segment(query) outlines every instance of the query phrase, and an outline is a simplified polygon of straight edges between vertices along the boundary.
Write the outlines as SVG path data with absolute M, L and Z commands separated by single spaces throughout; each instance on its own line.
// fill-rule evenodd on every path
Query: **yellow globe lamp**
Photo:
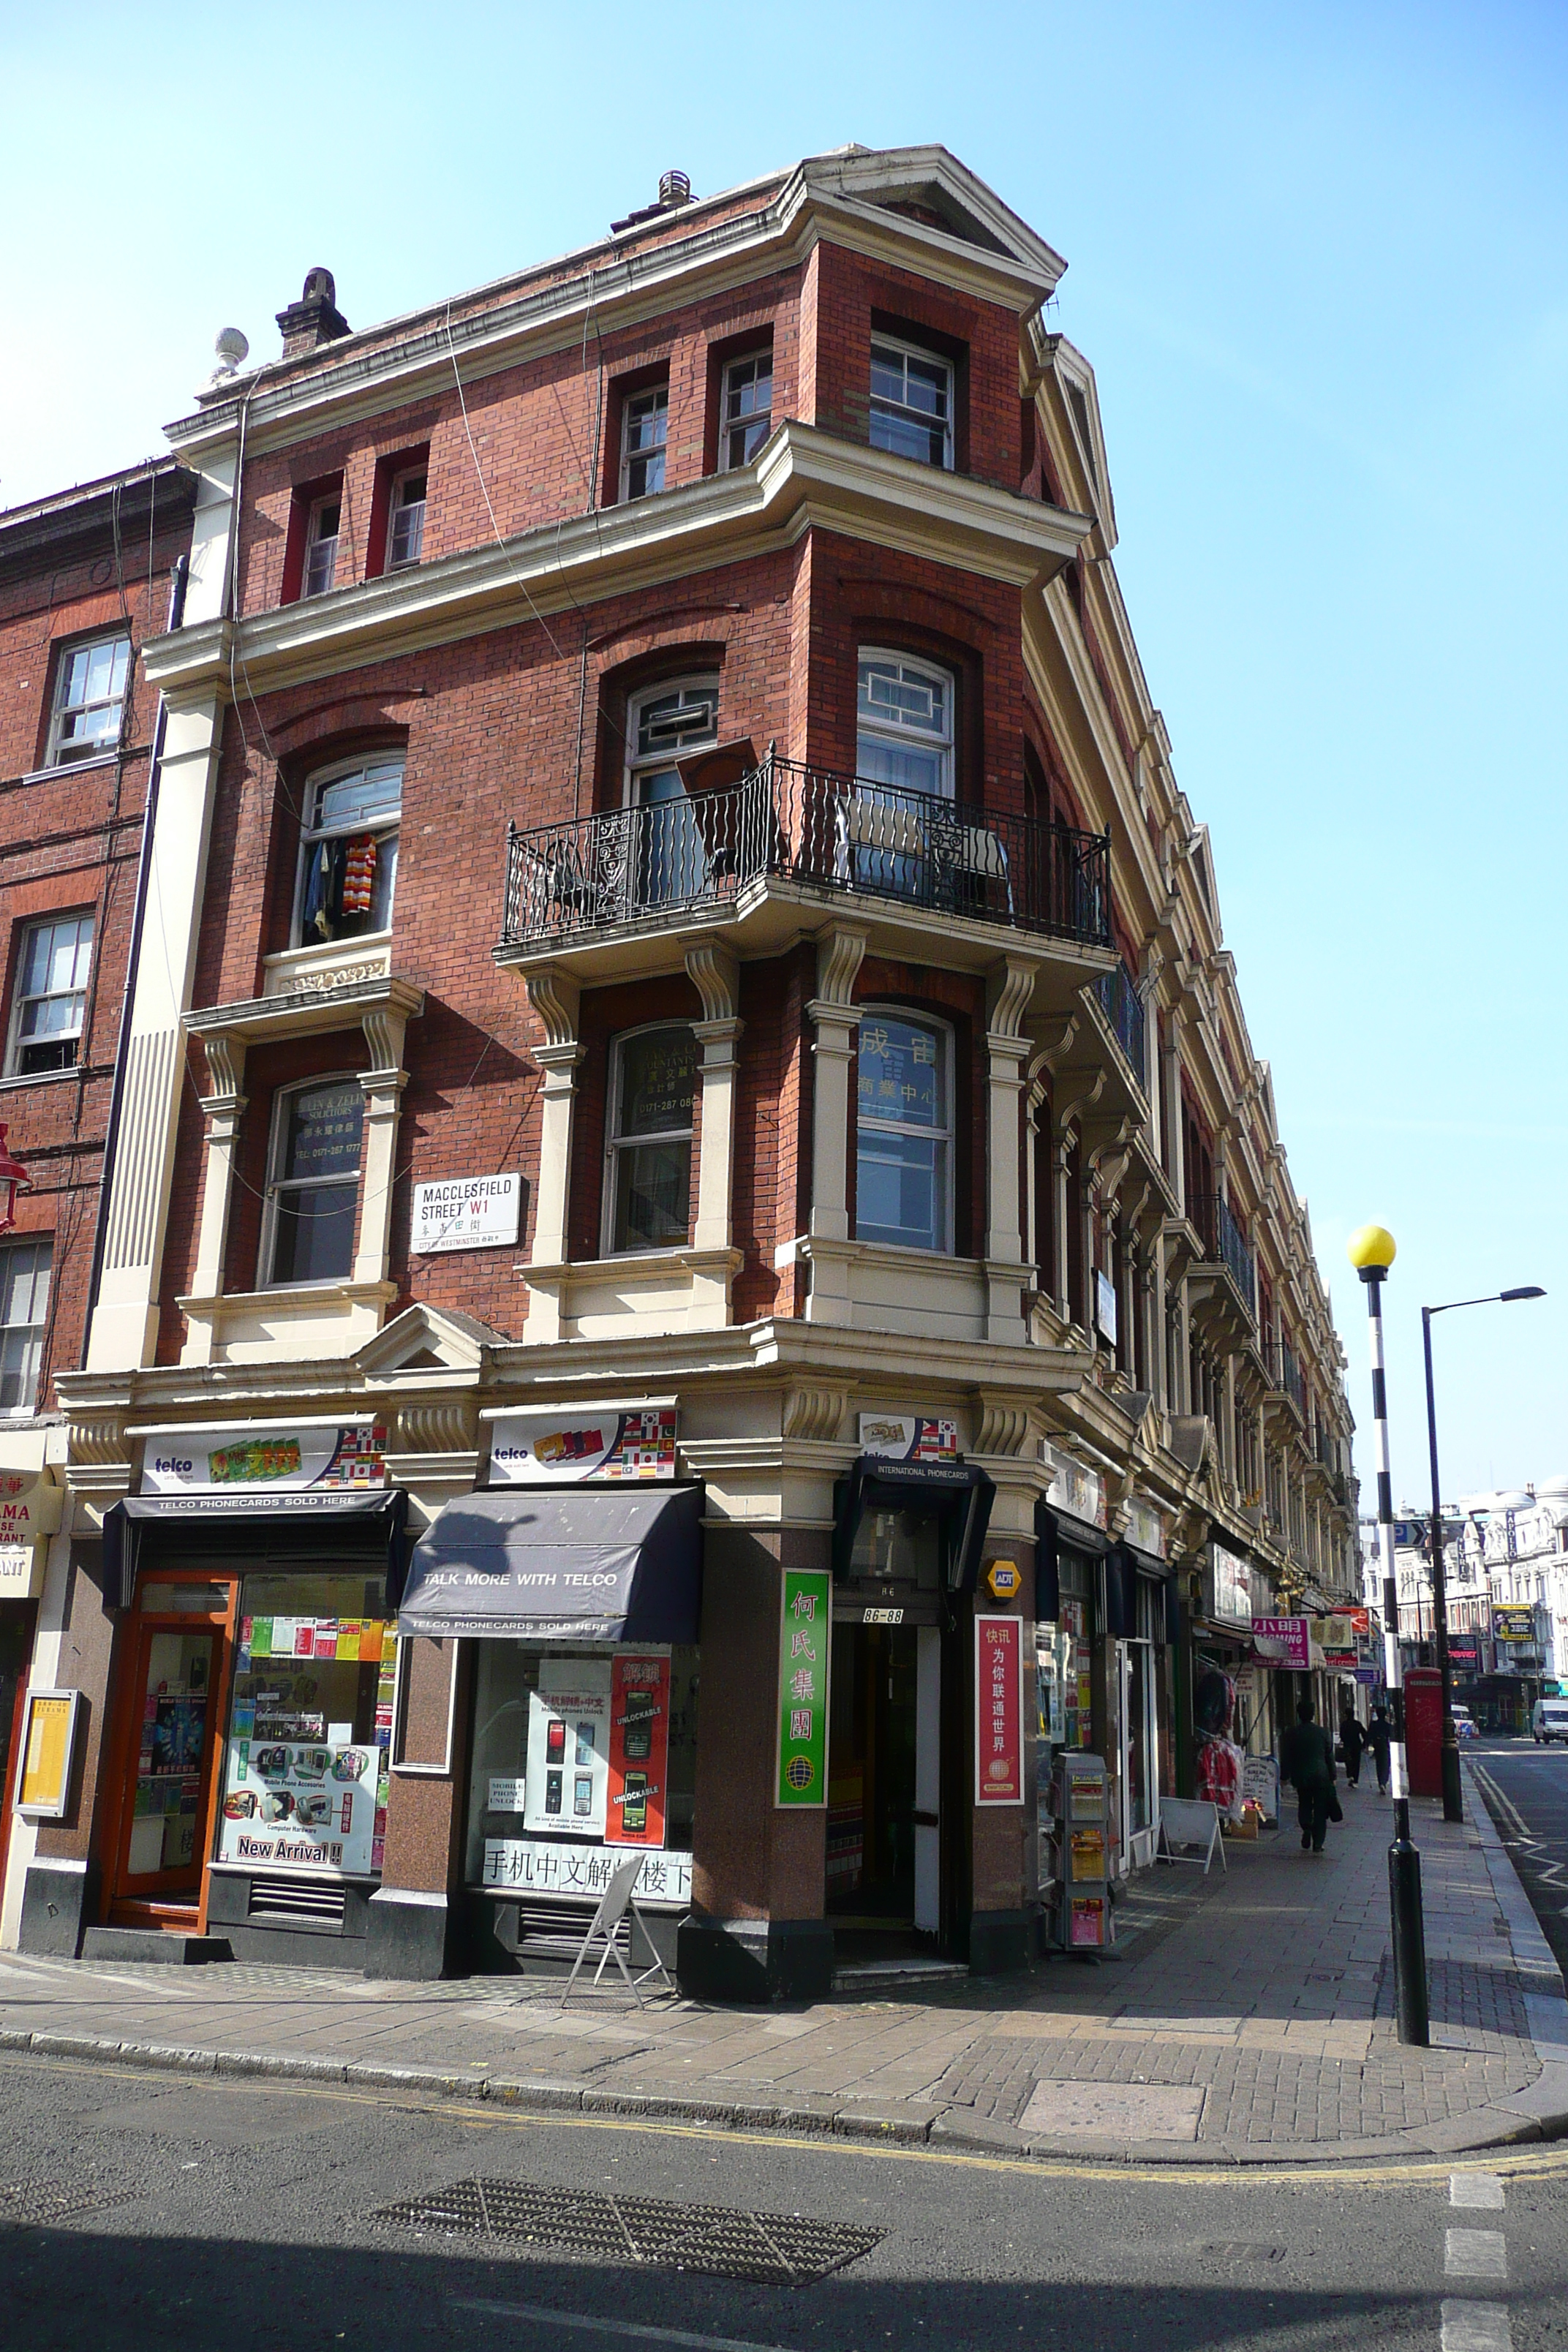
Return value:
M 1372 1223 L 1359 1228 L 1347 1242 L 1347 1255 L 1364 1283 L 1377 1281 L 1386 1276 L 1396 1254 L 1396 1245 L 1391 1234 L 1379 1224 Z

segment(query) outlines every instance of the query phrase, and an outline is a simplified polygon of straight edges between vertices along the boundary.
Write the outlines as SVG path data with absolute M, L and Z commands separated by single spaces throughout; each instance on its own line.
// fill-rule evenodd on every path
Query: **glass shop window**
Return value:
M 466 1875 L 468 1885 L 528 1895 L 598 1895 L 616 1864 L 641 1847 L 651 1859 L 638 1893 L 653 1895 L 652 1878 L 670 1899 L 689 1893 L 694 1810 L 699 1663 L 697 1647 L 629 1647 L 575 1653 L 501 1640 L 479 1643 L 474 1742 L 467 1817 Z
M 382 1870 L 394 1706 L 395 1644 L 383 1577 L 340 1570 L 322 1573 L 247 1574 L 239 1603 L 238 1642 L 226 1729 L 216 1861 L 253 1864 L 268 1872 L 298 1867 L 317 1874 L 373 1876 Z
M 932 1512 L 910 1509 L 867 1510 L 858 1526 L 852 1549 L 850 1571 L 852 1579 L 898 1583 L 921 1592 L 936 1593 L 942 1589 L 943 1538 L 941 1521 Z
M 383 931 L 390 927 L 396 875 L 404 760 L 398 755 L 363 761 L 311 780 L 308 790 L 295 945 L 307 945 Z

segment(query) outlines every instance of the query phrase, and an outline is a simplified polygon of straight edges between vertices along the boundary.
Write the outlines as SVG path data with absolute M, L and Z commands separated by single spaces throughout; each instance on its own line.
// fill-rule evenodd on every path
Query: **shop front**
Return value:
M 957 1456 L 954 1423 L 939 1418 L 863 1415 L 858 1432 L 862 1450 L 836 1493 L 826 1734 L 826 1906 L 839 1965 L 910 1951 L 967 1955 L 971 1907 L 970 1753 L 976 1593 L 994 1489 L 986 1473 Z M 795 1630 L 784 1627 L 780 1736 L 794 1707 Z
M 1120 1843 L 1129 1870 L 1149 1866 L 1154 1858 L 1161 1790 L 1171 1790 L 1170 1749 L 1174 1697 L 1173 1667 L 1178 1634 L 1174 1584 L 1166 1560 L 1163 1520 L 1153 1506 L 1136 1496 L 1130 1500 L 1124 1536 L 1106 1557 L 1108 1613 L 1116 1637 L 1115 1659 Z
M 1105 1560 L 1110 1539 L 1096 1517 L 1102 1509 L 1099 1481 L 1083 1473 L 1075 1484 L 1059 1468 L 1047 1495 L 1036 1504 L 1036 1620 L 1034 1627 L 1036 1711 L 1037 1871 L 1043 1899 L 1052 1875 L 1049 1793 L 1062 1755 L 1099 1754 L 1112 1765 L 1107 1809 L 1108 1874 L 1119 1875 L 1121 1850 L 1119 1765 L 1107 1755 L 1107 1738 L 1121 1718 L 1119 1689 L 1108 1705 Z
M 24 1724 L 40 1603 L 43 1595 L 50 1536 L 59 1528 L 63 1494 L 44 1465 L 44 1431 L 17 1432 L 8 1442 L 0 1437 L 0 1889 L 6 1885 L 11 1831 L 20 1788 Z
M 133 1432 L 146 1440 L 140 1489 L 104 1516 L 103 1599 L 121 1617 L 110 1708 L 100 1838 L 101 1916 L 109 1927 L 209 1937 L 239 1958 L 363 1966 L 368 1903 L 381 1879 L 397 1681 L 392 1624 L 404 1570 L 406 1496 L 386 1485 L 384 1432 L 374 1422 L 303 1419 L 289 1423 Z
M 574 1959 L 593 1910 L 618 1865 L 642 1853 L 634 1897 L 662 1958 L 674 1965 L 679 1921 L 691 1906 L 699 1713 L 703 1486 L 676 1478 L 675 1409 L 579 1406 L 567 1414 L 491 1415 L 488 1483 L 447 1505 L 415 1547 L 397 1626 L 403 1646 L 461 1644 L 469 1670 L 449 1683 L 467 1691 L 460 1839 L 461 1913 L 454 1964 L 481 1972 L 558 1973 Z

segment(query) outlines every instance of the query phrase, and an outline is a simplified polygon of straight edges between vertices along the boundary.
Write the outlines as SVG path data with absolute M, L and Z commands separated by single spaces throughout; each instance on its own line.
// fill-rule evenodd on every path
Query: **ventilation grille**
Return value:
M 531 1957 L 576 1958 L 594 1912 L 590 1907 L 569 1903 L 527 1900 L 519 1903 L 518 1948 Z M 624 1955 L 630 1952 L 631 1921 L 629 1916 L 623 1916 L 614 1931 L 613 1940 Z M 595 1959 L 605 1951 L 602 1939 L 596 1937 L 592 1950 Z
M 249 1882 L 247 1915 L 250 1918 L 268 1917 L 342 1927 L 345 1916 L 346 1898 L 344 1887 L 337 1884 L 258 1876 Z
M 377 2210 L 373 2220 L 397 2227 L 562 2247 L 599 2260 L 661 2267 L 753 2283 L 795 2286 L 822 2279 L 871 2252 L 885 2233 L 879 2230 L 824 2223 L 808 2218 L 681 2204 L 659 2199 L 586 2193 L 527 2182 L 471 2179 Z

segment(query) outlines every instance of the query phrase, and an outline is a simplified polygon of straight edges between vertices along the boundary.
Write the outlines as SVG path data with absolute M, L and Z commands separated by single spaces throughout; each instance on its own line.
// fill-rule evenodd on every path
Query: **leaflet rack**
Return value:
M 1114 1944 L 1114 1925 L 1109 1888 L 1108 1780 L 1103 1759 L 1090 1753 L 1060 1749 L 1054 1759 L 1049 1798 L 1054 1860 L 1052 1941 L 1056 1948 L 1069 1951 L 1101 1951 Z

